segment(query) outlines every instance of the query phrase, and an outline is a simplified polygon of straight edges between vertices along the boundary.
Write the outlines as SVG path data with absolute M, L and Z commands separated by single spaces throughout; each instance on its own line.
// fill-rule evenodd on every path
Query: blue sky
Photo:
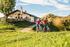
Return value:
M 70 0 L 16 0 L 16 7 L 14 8 L 19 9 L 20 9 L 22 5 L 23 10 L 25 10 L 29 13 L 34 15 L 40 17 L 46 14 L 51 13 L 55 14 L 56 15 L 63 16 L 70 15 Z

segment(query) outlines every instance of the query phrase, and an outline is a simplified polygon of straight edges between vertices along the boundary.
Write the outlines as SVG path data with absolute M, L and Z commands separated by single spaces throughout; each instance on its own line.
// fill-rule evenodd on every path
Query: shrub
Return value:
M 53 21 L 53 25 L 57 27 L 59 30 L 63 30 L 64 28 L 64 26 L 62 18 L 55 18 Z

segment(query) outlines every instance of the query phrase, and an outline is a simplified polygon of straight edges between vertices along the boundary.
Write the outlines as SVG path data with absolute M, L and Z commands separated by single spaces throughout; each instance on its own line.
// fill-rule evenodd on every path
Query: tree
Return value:
M 11 12 L 14 7 L 15 5 L 15 0 L 0 0 L 0 12 L 2 12 L 6 14 L 10 12 L 10 10 Z
M 50 17 L 55 18 L 56 16 L 54 14 L 50 13 L 49 12 L 48 17 Z

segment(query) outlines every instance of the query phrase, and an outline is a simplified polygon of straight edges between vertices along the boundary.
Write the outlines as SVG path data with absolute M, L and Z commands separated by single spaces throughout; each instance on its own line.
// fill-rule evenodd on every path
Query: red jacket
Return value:
M 48 24 L 46 23 L 49 21 L 45 20 L 43 22 L 44 24 Z

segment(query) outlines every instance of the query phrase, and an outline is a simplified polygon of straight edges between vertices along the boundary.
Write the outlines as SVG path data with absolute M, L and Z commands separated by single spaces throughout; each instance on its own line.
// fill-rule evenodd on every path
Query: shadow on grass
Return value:
M 20 28 L 24 28 L 28 27 L 32 25 L 33 25 L 35 24 L 27 21 L 18 21 L 16 22 L 11 22 L 9 23 L 14 24 L 15 27 Z

